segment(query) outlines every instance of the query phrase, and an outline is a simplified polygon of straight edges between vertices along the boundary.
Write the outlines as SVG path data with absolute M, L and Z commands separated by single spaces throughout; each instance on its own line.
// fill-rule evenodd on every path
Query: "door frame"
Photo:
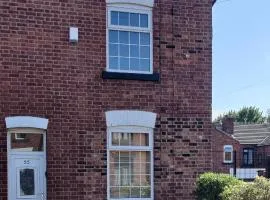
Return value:
M 47 143 L 46 130 L 42 129 L 32 128 L 12 128 L 7 130 L 7 168 L 8 168 L 7 172 L 8 180 L 8 200 L 12 200 L 11 197 L 11 186 L 12 182 L 11 167 L 11 159 L 14 157 L 18 157 L 22 156 L 22 157 L 26 156 L 31 157 L 42 157 L 43 159 L 44 179 L 44 184 L 43 182 L 44 188 L 44 198 L 42 199 L 46 200 L 47 198 L 47 179 L 46 175 L 47 169 Z M 36 134 L 42 134 L 43 136 L 43 143 L 44 147 L 43 152 L 25 152 L 13 150 L 11 148 L 11 134 L 14 133 L 23 133 Z

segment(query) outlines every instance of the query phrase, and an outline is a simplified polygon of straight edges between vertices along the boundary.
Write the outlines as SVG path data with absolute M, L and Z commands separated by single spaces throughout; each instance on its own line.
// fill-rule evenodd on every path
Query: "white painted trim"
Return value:
M 13 117 L 6 117 L 5 119 L 6 123 L 6 127 L 7 129 L 18 128 L 31 128 L 44 129 L 46 130 L 48 126 L 48 119 L 36 117 L 26 116 L 17 116 Z
M 105 113 L 106 117 L 106 121 L 107 127 L 127 126 L 138 126 L 143 127 L 154 128 L 155 126 L 156 117 L 157 115 L 155 113 L 142 111 L 124 110 L 118 110 L 114 111 L 109 111 Z
M 151 9 L 154 5 L 154 0 L 135 0 L 137 1 L 131 0 L 106 0 L 106 3 L 109 4 L 132 4 L 144 6 L 151 7 Z

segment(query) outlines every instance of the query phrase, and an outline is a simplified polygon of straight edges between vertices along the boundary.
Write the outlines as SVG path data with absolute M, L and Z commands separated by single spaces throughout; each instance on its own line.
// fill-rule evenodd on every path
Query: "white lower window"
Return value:
M 130 132 L 124 131 L 109 131 L 108 159 L 108 163 L 109 195 L 109 199 L 152 199 L 152 193 L 153 185 L 152 168 L 153 164 L 152 159 L 153 155 L 152 140 L 152 132 L 143 132 L 133 131 L 129 126 Z

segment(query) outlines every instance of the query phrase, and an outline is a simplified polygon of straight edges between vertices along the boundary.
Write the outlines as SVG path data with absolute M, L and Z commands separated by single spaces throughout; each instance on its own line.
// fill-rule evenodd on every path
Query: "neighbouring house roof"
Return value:
M 234 130 L 233 137 L 241 143 L 239 144 L 243 144 L 262 145 L 270 145 L 270 124 L 265 124 L 246 124 L 242 125 L 236 124 L 234 126 Z
M 232 134 L 230 134 L 225 131 L 223 131 L 221 126 L 217 125 L 218 126 L 213 126 L 213 129 L 220 133 L 225 135 L 231 138 L 235 139 Z

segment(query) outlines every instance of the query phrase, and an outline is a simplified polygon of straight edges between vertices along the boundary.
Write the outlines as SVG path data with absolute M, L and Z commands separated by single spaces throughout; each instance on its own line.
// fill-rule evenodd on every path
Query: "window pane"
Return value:
M 140 163 L 140 173 L 143 174 L 150 174 L 151 170 L 150 165 L 150 163 L 147 163 L 143 162 L 145 163 Z
M 19 133 L 12 133 L 11 136 L 11 149 L 18 151 L 29 152 L 31 152 L 44 151 L 43 136 L 43 134 L 37 134 L 23 133 L 17 134 Z
M 150 186 L 150 181 L 151 183 L 150 179 L 150 175 L 141 175 L 141 186 Z
M 121 43 L 120 48 L 120 56 L 123 57 L 129 57 L 129 45 L 122 45 Z
M 120 138 L 118 133 L 112 133 L 112 144 L 113 146 L 118 145 L 119 145 L 119 142 Z
M 150 47 L 148 46 L 141 46 L 140 49 L 140 57 L 143 58 L 150 58 Z
M 120 168 L 119 162 L 115 163 L 110 163 L 110 174 L 112 175 L 116 175 L 120 176 L 120 170 L 119 166 Z M 119 180 L 120 182 L 120 179 Z
M 122 169 L 124 168 L 121 168 L 120 182 L 120 186 L 130 186 L 130 176 L 132 175 L 128 174 L 128 169 L 126 168 Z
M 134 146 L 141 146 L 141 134 L 139 133 L 133 133 L 131 136 L 131 145 Z
M 112 56 L 118 56 L 118 45 L 116 44 L 110 44 L 109 47 L 109 55 Z
M 139 14 L 134 13 L 130 13 L 130 26 L 140 27 L 139 26 Z
M 247 154 L 244 154 L 244 164 L 247 165 L 248 163 L 248 159 Z
M 131 187 L 131 191 L 130 195 L 132 195 L 129 197 L 134 198 L 140 198 L 140 187 Z
M 231 146 L 225 146 L 224 149 L 225 152 L 231 152 L 233 150 Z
M 139 56 L 139 46 L 137 45 L 131 45 L 130 48 L 130 57 L 134 57 L 138 58 Z
M 143 71 L 150 71 L 150 60 L 148 59 L 140 59 L 140 70 Z
M 129 198 L 130 196 L 130 187 L 121 187 L 120 190 L 120 196 L 118 197 L 123 198 Z
M 146 151 L 110 151 L 110 169 L 114 168 L 116 170 L 110 170 L 110 193 L 111 197 L 118 198 L 149 198 L 151 193 L 151 170 L 150 168 L 151 164 L 145 161 L 150 160 L 150 152 Z M 120 156 L 119 163 L 113 163 L 112 160 L 116 161 L 115 156 L 116 158 L 118 154 Z
M 129 32 L 125 31 L 119 31 L 119 39 L 120 43 L 129 44 Z
M 145 133 L 141 134 L 141 146 L 149 146 L 149 135 L 150 134 Z
M 249 159 L 248 162 L 248 164 L 252 165 L 253 163 L 253 153 L 250 149 L 248 159 Z
M 119 68 L 118 65 L 119 67 L 119 62 L 117 57 L 110 57 L 109 60 L 109 68 L 112 69 L 118 69 Z
M 149 187 L 142 187 L 141 190 L 141 197 L 144 198 L 150 198 L 151 196 L 151 188 Z
M 151 161 L 150 156 L 150 152 L 141 152 L 141 162 L 150 162 Z
M 139 45 L 139 33 L 135 32 L 130 32 L 130 44 L 135 44 Z
M 119 160 L 120 152 L 116 151 L 111 151 L 110 154 L 110 162 L 119 162 Z
M 148 28 L 146 27 L 148 27 L 148 15 L 146 14 L 140 14 L 140 27 Z
M 121 56 L 120 61 L 120 69 L 123 70 L 129 70 L 129 58 L 122 58 Z
M 133 151 L 135 152 L 131 152 L 132 161 L 135 163 L 140 163 L 141 161 L 141 157 L 140 159 L 141 152 L 137 151 Z M 133 166 L 138 166 L 136 165 L 135 165 Z
M 124 151 L 120 152 L 120 163 L 129 163 L 130 152 L 122 152 Z
M 36 195 L 35 194 L 35 180 L 34 169 L 20 169 L 20 196 Z
M 139 174 L 134 174 L 136 175 L 132 175 L 131 181 L 132 179 L 131 184 L 131 186 L 140 186 L 141 184 L 141 179 L 139 178 L 141 178 Z
M 118 31 L 110 30 L 109 33 L 109 42 L 112 43 L 118 43 L 119 42 L 118 37 Z
M 119 198 L 120 187 L 111 187 L 110 190 L 110 197 L 113 198 Z
M 119 146 L 117 145 L 124 146 L 149 146 L 149 134 L 147 133 L 125 133 L 113 132 L 112 135 L 112 145 L 115 146 Z M 133 63 L 133 61 L 134 60 L 138 60 L 134 62 L 138 62 L 139 59 L 138 59 L 131 59 Z
M 129 137 L 130 137 L 129 133 L 118 133 L 119 135 L 120 141 L 120 145 L 124 146 L 128 146 L 129 144 Z
M 130 25 L 129 24 L 129 13 L 125 12 L 119 12 L 119 25 L 126 26 Z
M 139 59 L 133 58 L 132 58 L 130 60 L 130 70 L 139 71 L 140 70 L 139 63 Z M 139 145 L 134 144 L 130 144 L 133 145 L 137 146 Z
M 148 33 L 140 33 L 140 44 L 143 45 L 150 45 L 150 34 Z
M 131 170 L 132 174 L 136 175 L 141 174 L 141 168 L 140 170 L 141 164 L 140 163 L 135 160 L 137 159 L 133 159 L 132 158 L 133 162 L 131 166 Z M 131 157 L 133 158 L 132 155 Z
M 111 13 L 111 24 L 116 25 L 118 25 L 118 16 L 119 12 L 113 11 Z
M 131 136 L 131 145 L 134 146 L 147 146 L 149 145 L 148 138 L 148 134 L 140 133 L 132 133 Z
M 232 160 L 232 156 L 231 152 L 225 152 L 225 161 L 231 161 Z
M 119 186 L 120 184 L 119 177 L 120 179 L 119 175 L 111 175 L 110 178 L 110 185 L 113 186 Z

